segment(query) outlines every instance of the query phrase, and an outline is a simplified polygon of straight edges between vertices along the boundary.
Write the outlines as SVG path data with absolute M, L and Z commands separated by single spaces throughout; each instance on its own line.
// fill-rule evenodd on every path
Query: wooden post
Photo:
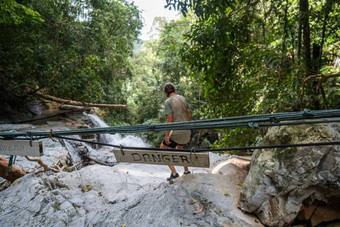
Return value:
M 17 166 L 13 165 L 11 166 L 11 170 L 6 177 L 6 172 L 8 168 L 9 162 L 8 160 L 0 156 L 0 177 L 4 178 L 12 182 L 21 177 L 25 175 L 26 173 L 19 169 Z

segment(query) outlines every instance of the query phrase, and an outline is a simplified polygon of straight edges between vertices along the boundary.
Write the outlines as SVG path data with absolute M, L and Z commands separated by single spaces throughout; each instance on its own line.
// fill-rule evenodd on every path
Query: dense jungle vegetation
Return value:
M 14 106 L 39 92 L 62 98 L 86 102 L 128 104 L 126 109 L 103 109 L 107 121 L 110 125 L 137 124 L 151 122 L 157 123 L 166 121 L 163 115 L 163 103 L 165 99 L 162 89 L 165 82 L 171 81 L 176 85 L 178 92 L 188 98 L 195 120 L 202 119 L 286 111 L 297 111 L 305 109 L 327 109 L 340 108 L 340 3 L 336 0 L 283 0 L 277 1 L 253 0 L 164 0 L 164 6 L 171 10 L 178 10 L 182 15 L 179 20 L 168 22 L 163 18 L 155 18 L 154 25 L 160 32 L 159 37 L 146 41 L 139 40 L 138 36 L 142 25 L 139 9 L 130 1 L 116 0 L 16 0 L 5 0 L 0 2 L 0 102 Z M 251 130 L 236 129 L 221 131 L 219 145 L 248 145 L 256 141 L 261 133 L 255 133 Z M 158 133 L 146 135 L 147 139 L 157 144 L 162 136 Z

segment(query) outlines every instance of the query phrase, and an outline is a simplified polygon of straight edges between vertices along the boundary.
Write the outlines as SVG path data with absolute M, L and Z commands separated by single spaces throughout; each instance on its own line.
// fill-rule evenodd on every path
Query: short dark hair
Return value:
M 167 96 L 169 97 L 170 94 L 174 92 L 175 92 L 175 88 L 173 84 L 169 82 L 165 84 L 163 89 Z

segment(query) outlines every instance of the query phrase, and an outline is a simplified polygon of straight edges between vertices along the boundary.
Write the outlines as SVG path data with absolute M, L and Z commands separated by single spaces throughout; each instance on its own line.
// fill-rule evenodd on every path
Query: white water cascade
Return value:
M 150 145 L 143 141 L 140 137 L 129 135 L 128 135 L 124 137 L 117 133 L 115 134 L 101 134 L 101 142 L 106 143 L 114 145 L 118 145 L 134 147 L 150 147 Z M 88 114 L 84 113 L 84 115 L 90 118 L 92 122 L 95 127 L 110 127 L 96 115 L 92 114 Z
M 76 149 L 76 146 L 72 143 L 68 142 L 70 141 L 64 140 L 63 141 L 68 151 L 71 158 L 73 164 L 75 164 L 81 161 L 81 158 Z M 80 169 L 82 166 L 82 164 L 78 166 L 77 165 L 76 169 Z M 81 137 L 77 136 L 76 135 L 77 139 L 81 139 L 79 138 Z

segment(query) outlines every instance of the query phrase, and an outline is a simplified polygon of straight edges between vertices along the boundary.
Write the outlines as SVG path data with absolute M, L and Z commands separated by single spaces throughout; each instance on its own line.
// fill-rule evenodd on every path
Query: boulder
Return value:
M 259 226 L 263 226 L 255 216 L 243 213 L 239 208 L 239 196 L 247 171 L 241 168 L 248 165 L 239 164 L 239 161 L 224 163 L 231 157 L 210 153 L 210 168 L 190 168 L 192 174 L 183 176 L 175 180 L 174 184 L 169 185 L 166 180 L 170 173 L 168 166 L 122 163 L 117 163 L 110 148 L 104 147 L 97 149 L 77 141 L 57 139 L 43 139 L 44 153 L 42 160 L 50 166 L 60 159 L 62 166 L 77 162 L 77 155 L 82 159 L 84 166 L 71 172 L 65 172 L 55 173 L 51 171 L 37 174 L 28 174 L 13 182 L 10 187 L 0 192 L 0 226 L 125 226 Z M 46 121 L 46 125 L 34 126 L 36 130 L 49 131 L 64 130 L 81 126 L 83 121 L 73 121 L 72 119 L 61 122 L 53 121 Z M 131 136 L 123 137 L 117 134 L 103 138 L 128 146 L 145 145 L 143 141 Z M 26 171 L 36 171 L 39 166 L 35 163 L 18 156 L 16 164 Z M 222 162 L 221 168 L 214 174 L 209 172 Z M 183 168 L 177 167 L 178 172 L 182 175 Z M 100 163 L 108 166 L 99 165 L 92 163 Z M 73 136 L 76 140 L 81 137 Z M 86 162 L 86 158 L 93 161 Z
M 268 226 L 287 226 L 294 222 L 300 211 L 305 211 L 304 217 L 313 223 L 320 223 L 337 219 L 340 219 L 339 215 L 332 214 L 320 220 L 319 212 L 314 212 L 315 209 L 321 212 L 325 209 L 319 207 L 325 206 L 329 209 L 340 205 L 340 146 L 319 146 L 313 147 L 283 148 L 258 150 L 253 153 L 250 171 L 244 183 L 241 193 L 241 210 L 251 213 L 255 213 L 264 224 Z M 270 128 L 263 140 L 264 145 L 307 143 L 333 141 L 340 141 L 340 124 L 320 124 L 318 125 L 305 125 L 276 127 Z M 318 204 L 314 208 L 312 204 Z
M 165 180 L 168 175 L 169 171 L 167 166 L 129 164 L 120 163 L 112 167 L 97 165 L 88 166 L 74 172 L 27 174 L 5 190 L 0 193 L 0 226 L 146 226 L 264 226 L 252 215 L 245 214 L 237 207 L 240 189 L 238 185 L 240 181 L 231 175 L 219 175 L 208 173 L 199 173 L 187 175 L 176 179 L 174 184 L 169 185 Z

